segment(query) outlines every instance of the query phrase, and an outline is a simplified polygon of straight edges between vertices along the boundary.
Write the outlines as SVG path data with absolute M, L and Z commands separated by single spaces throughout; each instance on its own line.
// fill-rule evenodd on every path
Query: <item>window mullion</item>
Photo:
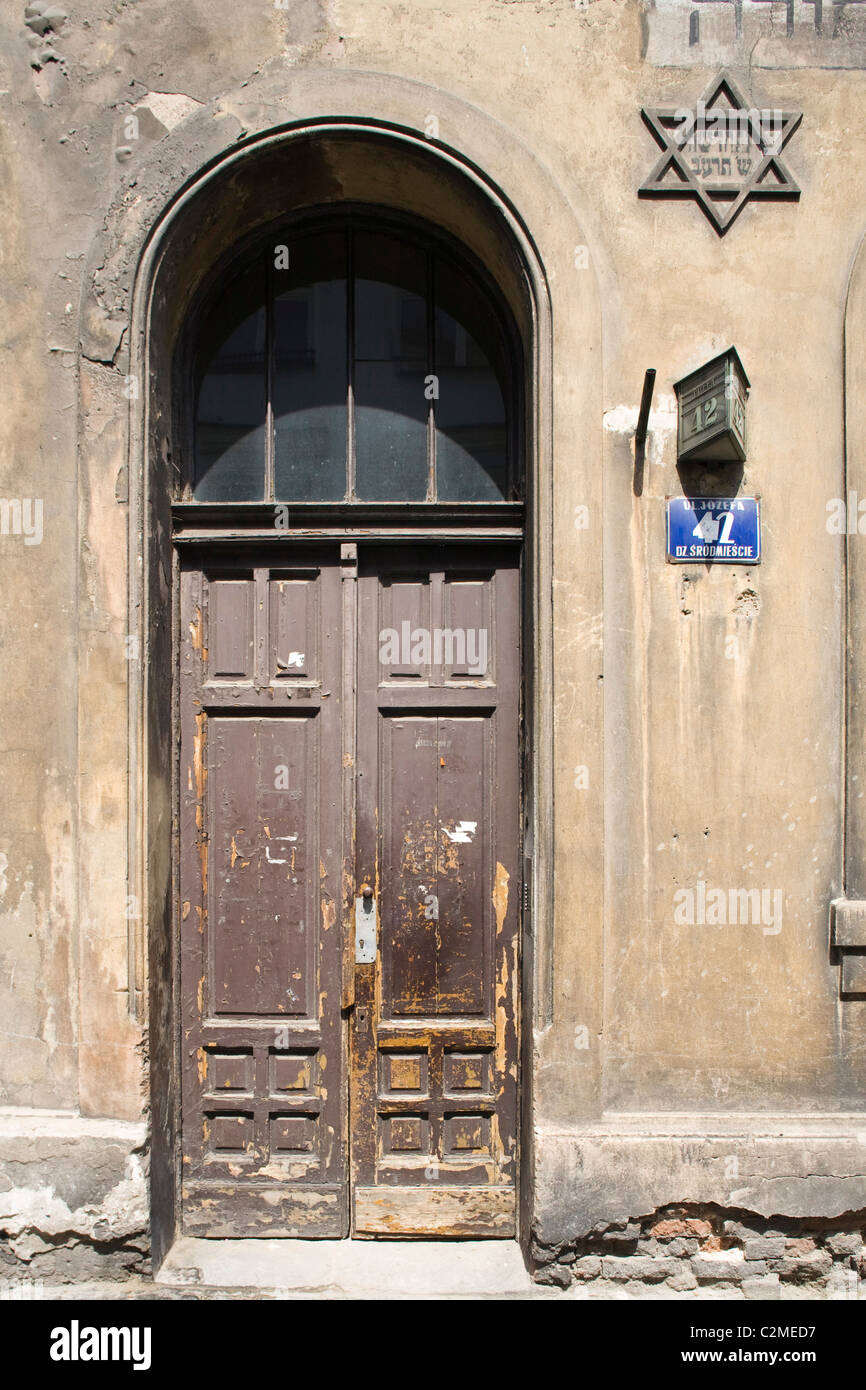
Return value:
M 435 406 L 439 385 L 435 372 L 435 301 L 434 256 L 432 250 L 428 248 L 426 255 L 427 347 L 427 375 L 428 381 L 433 374 L 433 389 L 428 405 L 427 430 L 428 475 L 427 501 L 433 502 L 437 501 Z
M 265 275 L 266 303 L 265 307 L 266 317 L 265 333 L 266 391 L 265 466 L 265 484 L 264 493 L 266 501 L 273 501 L 275 497 L 275 424 L 273 405 L 273 392 L 275 376 L 275 316 L 274 299 L 275 285 L 273 248 L 267 254 Z
M 346 448 L 347 470 L 347 485 L 346 494 L 347 500 L 356 501 L 355 413 L 354 389 L 355 383 L 355 286 L 354 263 L 354 234 L 352 228 L 347 226 L 346 235 L 347 331 L 346 335 L 347 349 L 346 371 L 347 379 L 347 437 Z

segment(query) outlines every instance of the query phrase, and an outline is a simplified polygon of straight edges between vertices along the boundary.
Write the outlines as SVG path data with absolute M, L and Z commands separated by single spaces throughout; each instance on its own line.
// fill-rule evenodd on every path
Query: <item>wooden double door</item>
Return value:
M 185 1232 L 208 1237 L 511 1236 L 515 1233 L 521 868 L 519 550 L 515 545 L 478 542 L 448 546 L 284 542 L 248 549 L 185 551 L 181 561 L 179 864 L 182 1109 L 182 1221 Z

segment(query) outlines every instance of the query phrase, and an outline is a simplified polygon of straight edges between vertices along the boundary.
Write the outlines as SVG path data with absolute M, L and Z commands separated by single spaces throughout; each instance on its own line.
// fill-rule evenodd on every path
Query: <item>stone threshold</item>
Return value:
M 527 1269 L 518 1243 L 508 1240 L 418 1241 L 233 1239 L 215 1240 L 178 1236 L 154 1280 L 155 1287 L 281 1290 L 294 1295 L 359 1298 L 549 1298 L 558 1292 L 535 1285 Z

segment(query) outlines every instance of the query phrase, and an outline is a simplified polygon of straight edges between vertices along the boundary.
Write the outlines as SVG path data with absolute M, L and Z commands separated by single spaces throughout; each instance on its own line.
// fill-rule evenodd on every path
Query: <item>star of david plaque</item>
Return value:
M 641 115 L 663 152 L 646 181 L 639 187 L 639 197 L 695 198 L 720 237 L 729 229 L 749 199 L 798 199 L 801 192 L 780 155 L 800 124 L 803 112 L 760 109 L 748 104 L 731 76 L 722 70 L 693 108 L 642 108 Z

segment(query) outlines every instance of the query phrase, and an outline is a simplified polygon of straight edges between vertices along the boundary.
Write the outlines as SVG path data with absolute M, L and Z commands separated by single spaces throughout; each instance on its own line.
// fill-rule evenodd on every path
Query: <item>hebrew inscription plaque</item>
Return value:
M 693 107 L 665 108 L 642 108 L 641 115 L 663 152 L 638 194 L 643 197 L 694 198 L 721 237 L 727 232 L 749 199 L 798 199 L 801 191 L 780 156 L 802 120 L 802 112 L 756 107 L 747 102 L 731 76 L 723 70 Z

